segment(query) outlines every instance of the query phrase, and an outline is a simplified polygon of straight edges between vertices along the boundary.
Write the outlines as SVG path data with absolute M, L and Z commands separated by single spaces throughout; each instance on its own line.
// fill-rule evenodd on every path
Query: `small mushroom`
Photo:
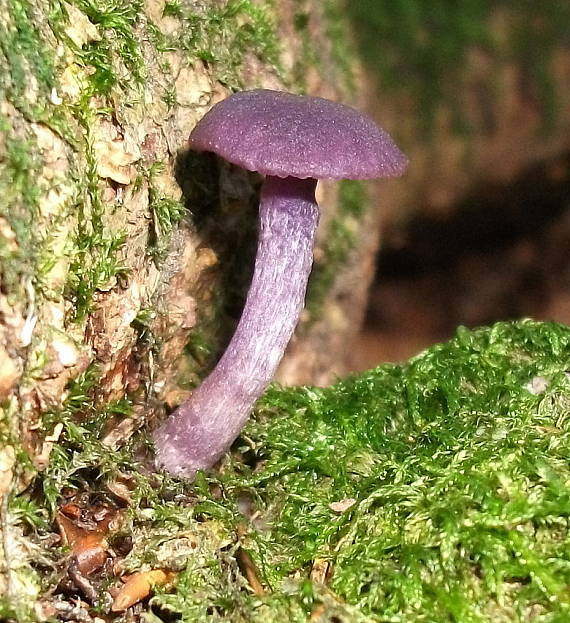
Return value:
M 254 272 L 242 315 L 230 344 L 215 368 L 203 382 L 154 434 L 157 464 L 175 475 L 192 477 L 197 470 L 211 467 L 228 449 L 243 427 L 254 404 L 272 379 L 300 316 L 313 259 L 313 246 L 319 212 L 315 197 L 317 179 L 357 179 L 400 176 L 408 163 L 386 132 L 357 110 L 325 99 L 269 90 L 254 90 L 237 93 L 215 105 L 196 126 L 190 135 L 190 148 L 212 152 L 239 166 L 266 176 L 261 193 L 259 238 Z

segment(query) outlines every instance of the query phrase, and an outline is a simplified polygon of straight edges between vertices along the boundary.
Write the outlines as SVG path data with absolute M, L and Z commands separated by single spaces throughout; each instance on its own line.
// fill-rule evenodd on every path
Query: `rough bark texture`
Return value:
M 108 444 L 115 447 L 153 418 L 153 404 L 175 406 L 187 391 L 212 366 L 235 327 L 252 270 L 260 178 L 186 149 L 187 137 L 198 119 L 215 103 L 234 90 L 261 87 L 304 91 L 363 107 L 346 59 L 345 25 L 339 17 L 337 2 L 146 0 L 101 2 L 0 0 L 0 193 L 0 397 L 3 419 L 5 491 L 9 486 L 13 462 L 12 442 L 19 438 L 31 459 L 30 472 L 44 468 L 61 428 L 42 424 L 42 414 L 58 409 L 69 394 L 69 383 L 83 374 L 98 379 L 79 416 L 89 418 L 101 407 L 128 396 L 132 406 L 129 416 L 111 418 L 103 433 Z M 368 261 L 355 286 L 345 290 L 340 304 L 329 280 L 313 306 L 279 376 L 283 382 L 326 382 L 342 369 L 346 345 L 359 326 L 372 264 Z M 371 214 L 364 230 L 353 217 L 336 210 L 338 190 L 331 184 L 320 192 L 325 213 L 315 256 L 322 259 L 330 223 L 352 228 L 351 247 L 363 231 L 368 238 L 378 219 Z M 370 244 L 348 261 L 346 252 L 332 269 L 340 274 L 343 263 L 351 264 L 345 282 L 370 254 Z

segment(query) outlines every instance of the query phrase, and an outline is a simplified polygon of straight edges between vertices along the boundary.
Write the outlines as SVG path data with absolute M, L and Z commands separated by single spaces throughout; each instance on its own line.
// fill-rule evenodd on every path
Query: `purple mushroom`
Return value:
M 212 152 L 239 166 L 266 176 L 261 194 L 259 239 L 254 272 L 242 315 L 231 342 L 215 368 L 203 382 L 154 434 L 158 465 L 177 475 L 192 477 L 197 470 L 209 468 L 226 452 L 245 424 L 254 404 L 272 379 L 300 316 L 312 263 L 314 238 L 319 215 L 314 193 L 318 179 L 357 179 L 400 176 L 408 163 L 388 134 L 357 110 L 328 100 L 269 90 L 254 90 L 234 94 L 213 107 L 196 126 L 190 136 L 191 149 Z

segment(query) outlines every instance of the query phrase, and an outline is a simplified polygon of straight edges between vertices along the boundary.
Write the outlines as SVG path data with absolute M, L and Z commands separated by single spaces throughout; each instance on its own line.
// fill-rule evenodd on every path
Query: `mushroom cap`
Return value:
M 227 160 L 246 169 L 270 176 L 325 179 L 392 177 L 402 175 L 407 165 L 407 160 L 387 133 L 376 125 L 369 117 L 350 107 L 322 98 L 297 95 L 278 91 L 261 89 L 235 93 L 215 105 L 199 122 L 190 135 L 190 147 L 197 150 L 213 152 Z

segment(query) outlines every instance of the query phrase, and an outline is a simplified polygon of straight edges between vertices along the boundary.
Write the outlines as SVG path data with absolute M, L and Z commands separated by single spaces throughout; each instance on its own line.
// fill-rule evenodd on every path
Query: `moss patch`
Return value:
M 526 621 L 533 616 L 552 621 L 567 615 L 570 604 L 565 587 L 570 579 L 569 487 L 570 424 L 567 417 L 570 404 L 570 328 L 528 321 L 472 331 L 461 329 L 450 343 L 433 347 L 404 366 L 386 365 L 327 389 L 271 389 L 260 405 L 257 419 L 247 428 L 242 448 L 255 455 L 255 472 L 236 461 L 219 482 L 227 508 L 246 497 L 260 515 L 250 524 L 243 546 L 252 554 L 262 583 L 271 591 L 267 598 L 246 598 L 238 591 L 231 605 L 247 611 L 244 620 L 300 620 L 320 612 L 326 621 Z M 187 596 L 157 597 L 154 602 L 175 605 L 184 620 L 200 620 L 185 616 L 185 600 L 194 605 L 197 595 L 191 589 Z M 318 565 L 328 567 L 325 587 L 309 579 Z M 243 620 L 225 610 L 228 620 Z
M 113 539 L 131 537 L 134 545 L 122 564 L 127 571 L 163 568 L 177 573 L 177 588 L 157 589 L 150 602 L 153 620 L 210 621 L 320 621 L 405 622 L 564 621 L 570 610 L 567 586 L 570 581 L 570 469 L 567 462 L 570 455 L 570 327 L 524 321 L 474 330 L 460 329 L 452 342 L 434 346 L 402 366 L 386 365 L 328 388 L 271 389 L 258 406 L 257 413 L 216 476 L 199 475 L 193 486 L 159 475 L 146 477 L 132 467 L 122 451 L 113 467 L 110 451 L 97 451 L 96 428 L 77 431 L 72 412 L 82 406 L 80 383 L 72 392 L 74 403 L 58 421 L 64 422 L 63 447 L 38 481 L 47 498 L 12 499 L 29 531 L 45 538 L 46 524 L 25 517 L 50 517 L 40 510 L 58 487 L 96 488 L 100 495 L 119 473 L 131 472 L 136 482 L 126 520 Z M 265 594 L 250 592 L 252 574 L 262 586 Z
M 111 0 L 107 3 L 89 0 L 74 0 L 73 4 L 84 13 L 103 35 L 100 40 L 92 41 L 75 50 L 86 66 L 93 69 L 90 79 L 93 94 L 109 94 L 116 85 L 129 92 L 133 86 L 140 87 L 143 83 L 145 76 L 144 62 L 138 30 L 143 18 L 143 0 Z
M 75 207 L 78 218 L 73 251 L 64 295 L 73 303 L 72 320 L 81 322 L 91 310 L 93 297 L 97 290 L 112 283 L 114 279 L 126 271 L 119 252 L 126 240 L 125 232 L 111 230 L 104 221 L 106 206 L 101 197 L 102 188 L 99 182 L 96 161 L 91 134 L 92 113 L 85 110 L 80 115 L 86 138 L 85 151 L 86 171 L 81 183 Z
M 30 121 L 42 121 L 54 129 L 64 126 L 62 112 L 52 105 L 50 97 L 57 84 L 56 73 L 57 62 L 54 51 L 47 42 L 42 32 L 46 28 L 43 23 L 40 29 L 35 25 L 44 17 L 41 10 L 32 4 L 18 0 L 8 0 L 0 20 L 0 66 L 2 70 L 0 85 L 8 100 Z
M 570 328 L 523 321 L 475 331 L 460 330 L 452 342 L 433 347 L 403 367 L 387 365 L 328 389 L 274 390 L 267 395 L 260 410 L 261 417 L 247 430 L 264 462 L 260 471 L 228 479 L 232 486 L 249 487 L 270 527 L 267 532 L 250 532 L 250 545 L 266 584 L 280 591 L 293 572 L 303 570 L 305 576 L 318 559 L 331 563 L 329 587 L 341 602 L 354 605 L 373 621 L 527 621 L 533 612 L 544 621 L 567 615 L 570 605 L 565 587 L 570 579 L 569 484 L 570 423 L 568 417 L 570 402 Z M 331 505 L 344 501 L 349 508 L 335 512 Z
M 249 54 L 262 59 L 265 66 L 280 71 L 279 53 L 280 49 L 274 24 L 270 15 L 271 1 L 257 3 L 250 0 L 228 0 L 222 3 L 200 2 L 189 3 L 178 0 L 167 0 L 163 15 L 179 19 L 182 27 L 173 35 L 166 35 L 151 26 L 151 33 L 157 49 L 179 49 L 185 51 L 191 60 L 200 60 L 208 64 L 213 70 L 216 78 L 231 89 L 236 90 L 243 88 L 245 76 L 242 69 L 248 62 Z

